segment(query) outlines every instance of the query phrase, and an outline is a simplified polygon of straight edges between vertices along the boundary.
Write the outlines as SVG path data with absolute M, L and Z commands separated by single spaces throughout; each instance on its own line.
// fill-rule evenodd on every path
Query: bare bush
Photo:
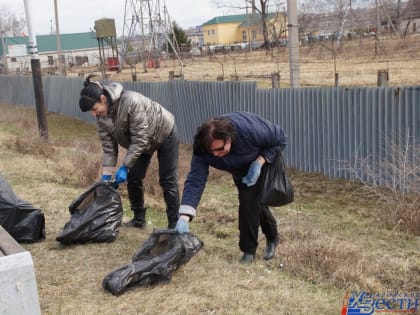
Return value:
M 342 168 L 349 172 L 352 178 L 363 183 L 363 187 L 362 191 L 369 196 L 376 196 L 379 210 L 373 214 L 383 222 L 390 228 L 412 233 L 417 236 L 420 235 L 420 148 L 419 144 L 411 144 L 407 141 L 399 140 L 399 142 L 388 140 L 385 146 L 388 155 L 381 161 L 375 164 L 371 163 L 369 157 L 361 158 L 356 158 L 353 164 L 346 162 L 342 163 Z
M 50 157 L 54 152 L 54 148 L 50 145 L 44 141 L 38 136 L 30 135 L 25 135 L 24 137 L 20 136 L 17 136 L 15 141 L 8 144 L 5 146 L 9 149 L 11 149 L 21 154 L 28 154 L 37 156 Z
M 53 162 L 50 167 L 58 174 L 57 179 L 58 183 L 67 184 L 77 187 L 86 187 L 98 181 L 99 175 L 101 168 L 101 147 L 99 143 L 80 140 L 74 140 L 73 144 L 65 148 L 61 148 L 57 153 L 50 157 Z

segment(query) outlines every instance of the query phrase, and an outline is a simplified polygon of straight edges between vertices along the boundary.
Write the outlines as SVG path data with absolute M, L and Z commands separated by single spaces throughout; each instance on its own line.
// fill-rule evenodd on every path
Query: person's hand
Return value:
M 255 185 L 260 175 L 262 166 L 258 161 L 253 161 L 248 170 L 248 172 L 246 176 L 242 178 L 242 183 L 246 184 L 248 187 L 251 186 Z
M 112 176 L 113 175 L 102 175 L 101 180 L 102 182 L 106 182 L 111 180 Z
M 128 173 L 128 169 L 125 165 L 121 165 L 119 169 L 117 171 L 115 176 L 115 180 L 114 185 L 116 189 L 120 183 L 121 184 L 127 180 Z
M 190 232 L 189 231 L 189 217 L 184 215 L 181 215 L 178 219 L 175 229 L 178 233 L 182 234 Z

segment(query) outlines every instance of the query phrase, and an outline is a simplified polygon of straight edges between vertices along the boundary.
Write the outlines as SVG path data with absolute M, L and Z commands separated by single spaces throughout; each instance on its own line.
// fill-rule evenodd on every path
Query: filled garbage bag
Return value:
M 119 232 L 119 228 L 122 222 L 123 212 L 121 199 L 119 194 L 109 183 L 98 182 L 90 187 L 87 191 L 82 194 L 70 204 L 69 209 L 71 216 L 70 221 L 66 223 L 62 230 L 56 237 L 57 241 L 67 245 L 77 243 L 100 242 L 111 242 L 115 240 Z
M 16 196 L 12 189 L 5 179 L 0 175 L 0 224 L 17 242 L 28 243 L 33 243 L 45 239 L 45 219 L 43 214 L 40 209 L 36 208 L 32 205 Z
M 203 242 L 191 233 L 180 234 L 174 230 L 161 230 L 155 229 L 149 237 L 143 244 L 132 258 L 132 263 L 126 265 L 106 275 L 103 280 L 103 288 L 115 295 L 119 295 L 127 290 L 136 286 L 149 286 L 159 282 L 168 283 L 171 279 L 172 273 L 182 265 L 188 262 L 203 246 Z
M 291 182 L 288 176 L 285 165 L 283 156 L 281 152 L 279 152 L 277 157 L 273 163 L 264 165 L 260 175 L 261 179 L 262 187 L 260 195 L 260 200 L 263 205 L 277 207 L 285 205 L 290 203 L 294 201 L 294 190 Z

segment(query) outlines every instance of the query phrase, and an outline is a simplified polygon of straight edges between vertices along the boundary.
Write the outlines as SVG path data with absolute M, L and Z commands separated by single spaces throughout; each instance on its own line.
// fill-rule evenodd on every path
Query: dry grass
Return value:
M 377 41 L 372 37 L 343 42 L 338 46 L 336 42 L 327 41 L 323 42 L 318 42 L 310 46 L 302 46 L 300 52 L 300 75 L 301 85 L 305 87 L 328 86 L 335 86 L 335 72 L 339 73 L 339 86 L 377 86 L 378 70 L 389 70 L 389 85 L 397 86 L 406 85 L 418 85 L 418 74 L 420 67 L 420 36 L 413 35 L 406 39 L 390 38 L 385 37 Z M 209 81 L 215 81 L 219 75 L 228 81 L 233 80 L 233 76 L 237 76 L 240 81 L 256 81 L 259 88 L 271 88 L 271 74 L 277 71 L 280 75 L 280 86 L 286 88 L 290 86 L 288 51 L 286 47 L 280 47 L 267 52 L 259 50 L 250 52 L 234 52 L 227 54 L 220 53 L 212 56 L 207 55 L 198 57 L 184 56 L 183 61 L 184 67 L 180 66 L 179 59 L 161 59 L 160 68 L 148 68 L 144 71 L 142 64 L 137 64 L 133 71 L 126 65 L 121 73 L 111 72 L 106 73 L 110 79 L 120 81 L 132 81 L 132 71 L 136 72 L 137 80 L 145 82 L 160 81 L 168 81 L 169 71 L 174 71 L 178 75 L 182 73 L 186 80 Z M 79 75 L 80 71 L 86 74 L 90 71 L 95 71 L 95 68 L 81 70 L 75 68 L 73 73 L 68 73 L 69 76 Z
M 42 314 L 306 314 L 339 314 L 344 292 L 348 290 L 368 290 L 372 292 L 419 290 L 420 284 L 420 240 L 412 235 L 388 228 L 374 216 L 380 211 L 374 197 L 360 198 L 353 194 L 361 188 L 360 184 L 343 180 L 331 180 L 320 174 L 307 174 L 290 170 L 291 178 L 296 190 L 296 199 L 293 204 L 272 210 L 278 221 L 282 239 L 275 258 L 267 263 L 261 258 L 265 241 L 262 235 L 256 263 L 250 266 L 240 265 L 237 261 L 240 256 L 238 247 L 237 194 L 229 174 L 213 170 L 197 215 L 190 228 L 204 243 L 203 249 L 184 266 L 175 272 L 170 283 L 149 288 L 136 288 L 116 298 L 102 289 L 102 280 L 106 274 L 127 263 L 154 227 L 166 226 L 166 217 L 156 174 L 156 160 L 152 163 L 147 178 L 147 230 L 121 228 L 117 239 L 114 243 L 62 246 L 54 240 L 56 235 L 69 219 L 68 205 L 91 183 L 97 179 L 100 148 L 94 126 L 55 115 L 48 115 L 50 138 L 49 144 L 41 143 L 36 138 L 36 115 L 32 109 L 23 109 L 2 104 L 0 108 L 0 173 L 21 198 L 41 208 L 46 218 L 46 240 L 35 244 L 23 244 L 31 253 L 34 261 Z M 180 187 L 190 166 L 191 147 L 182 145 L 180 149 Z M 121 186 L 124 208 L 128 209 L 126 190 Z

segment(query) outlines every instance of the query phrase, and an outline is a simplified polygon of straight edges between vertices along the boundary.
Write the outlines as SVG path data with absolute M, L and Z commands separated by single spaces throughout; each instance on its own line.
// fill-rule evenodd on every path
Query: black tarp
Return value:
M 66 245 L 78 243 L 101 242 L 111 242 L 115 240 L 119 232 L 119 228 L 122 222 L 123 210 L 120 195 L 109 183 L 98 182 L 93 185 L 70 204 L 69 209 L 71 216 L 70 221 L 66 223 L 61 232 L 57 235 L 56 240 Z
M 149 237 L 143 244 L 132 258 L 132 263 L 126 265 L 106 275 L 103 280 L 103 287 L 114 295 L 119 295 L 131 288 L 138 286 L 148 286 L 156 284 L 159 282 L 168 283 L 171 279 L 172 273 L 182 265 L 186 263 L 202 248 L 203 244 L 197 237 L 190 233 L 180 234 L 174 230 L 161 230 L 155 229 Z
M 28 243 L 36 242 L 45 239 L 45 219 L 43 214 L 40 209 L 21 199 L 15 194 L 10 186 L 4 178 L 0 175 L 0 224 L 17 242 Z

